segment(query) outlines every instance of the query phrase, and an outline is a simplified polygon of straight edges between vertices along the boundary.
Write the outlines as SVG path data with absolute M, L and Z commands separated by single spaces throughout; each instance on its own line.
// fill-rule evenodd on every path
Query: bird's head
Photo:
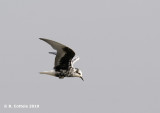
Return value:
M 80 78 L 84 81 L 81 70 L 77 68 L 75 68 L 75 77 L 79 77 Z

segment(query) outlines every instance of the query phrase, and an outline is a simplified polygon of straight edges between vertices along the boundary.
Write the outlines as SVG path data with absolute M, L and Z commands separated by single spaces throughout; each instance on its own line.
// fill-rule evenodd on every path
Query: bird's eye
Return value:
M 80 71 L 76 70 L 77 73 L 80 73 L 78 72 Z

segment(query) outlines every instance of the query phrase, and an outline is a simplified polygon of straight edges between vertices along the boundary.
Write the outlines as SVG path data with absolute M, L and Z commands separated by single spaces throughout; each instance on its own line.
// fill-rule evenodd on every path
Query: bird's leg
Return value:
M 74 63 L 80 59 L 78 56 L 74 58 L 73 58 L 71 62 L 72 66 L 73 66 Z
M 61 79 L 63 79 L 65 76 L 64 70 L 60 70 L 59 77 Z
M 49 54 L 52 54 L 57 55 L 57 53 L 55 52 L 49 52 Z
M 62 78 L 64 78 L 62 72 L 60 72 L 58 77 L 61 79 Z

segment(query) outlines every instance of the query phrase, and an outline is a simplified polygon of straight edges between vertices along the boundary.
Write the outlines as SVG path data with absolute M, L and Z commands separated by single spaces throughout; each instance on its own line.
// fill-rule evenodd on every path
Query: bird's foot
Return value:
M 63 76 L 59 76 L 59 79 L 63 79 L 65 77 Z

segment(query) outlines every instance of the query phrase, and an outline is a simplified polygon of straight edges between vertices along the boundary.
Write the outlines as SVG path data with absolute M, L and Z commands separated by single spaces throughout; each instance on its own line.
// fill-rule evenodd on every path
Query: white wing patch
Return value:
M 77 57 L 74 57 L 71 62 L 72 67 L 74 66 L 72 65 L 80 59 L 77 55 Z

